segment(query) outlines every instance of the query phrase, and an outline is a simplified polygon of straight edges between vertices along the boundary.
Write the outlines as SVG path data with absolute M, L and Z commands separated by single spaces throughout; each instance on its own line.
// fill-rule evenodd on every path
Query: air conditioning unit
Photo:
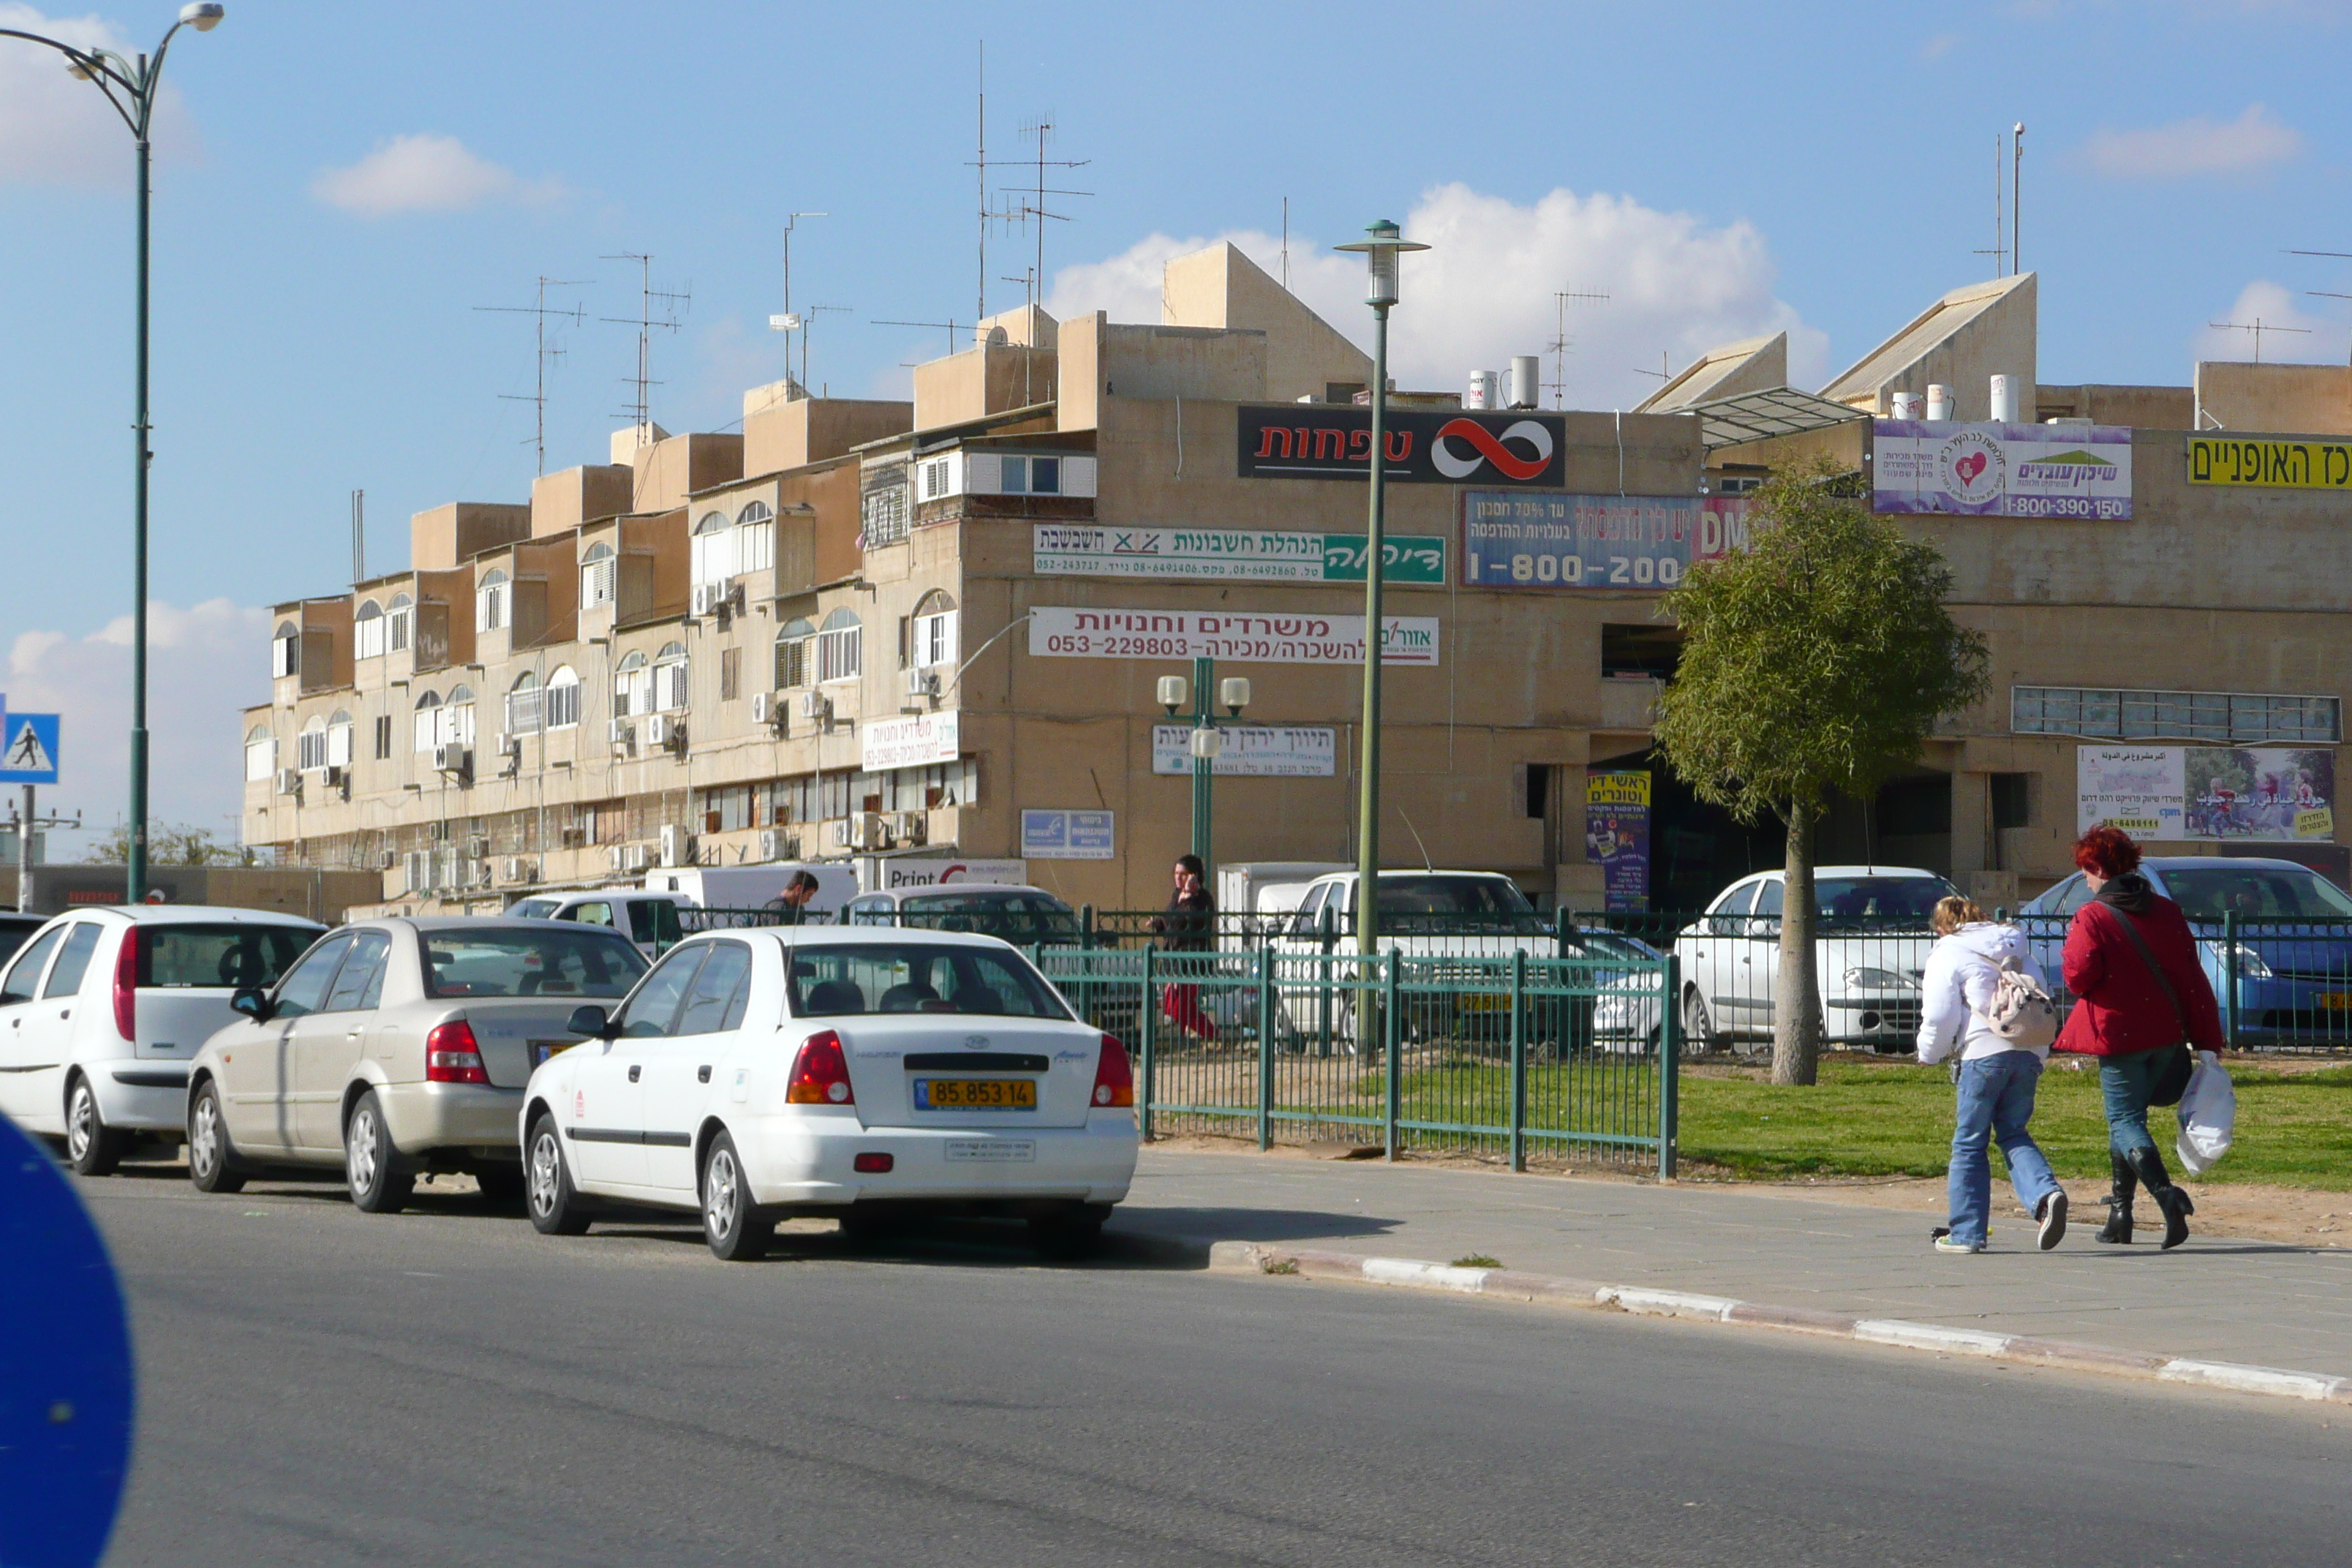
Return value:
M 432 883 L 433 854 L 429 851 L 410 851 L 404 856 L 404 890 L 411 894 L 426 890 Z
M 836 820 L 831 824 L 829 836 L 834 847 L 845 850 L 856 847 L 856 818 Z
M 635 726 L 628 721 L 616 719 L 608 721 L 608 742 L 616 753 L 625 755 L 634 753 L 635 734 Z
M 776 829 L 764 829 L 757 835 L 755 858 L 762 863 L 797 858 L 799 851 L 799 842 L 796 836 Z
M 786 726 L 790 705 L 787 694 L 780 692 L 754 693 L 751 701 L 752 719 L 755 723 L 772 727 L 782 732 Z
M 516 857 L 510 857 L 506 859 L 504 868 L 505 880 L 513 883 L 527 883 L 533 879 L 534 868 L 528 860 Z
M 625 871 L 628 851 L 625 846 L 613 846 L 609 853 L 609 865 L 612 871 L 617 873 Z
M 469 773 L 471 770 L 471 752 L 469 748 L 457 744 L 436 745 L 434 755 L 434 765 L 436 772 L 462 775 Z
M 725 599 L 728 586 L 722 583 L 700 583 L 693 585 L 691 591 L 691 614 L 698 617 L 710 615 Z
M 881 813 L 861 812 L 849 817 L 849 847 L 864 850 L 878 850 L 890 847 L 890 837 L 887 823 Z
M 281 795 L 299 795 L 301 792 L 301 775 L 299 770 L 289 769 L 278 769 L 275 774 L 275 794 Z
M 647 715 L 643 721 L 645 742 L 648 746 L 660 747 L 667 745 L 674 721 L 666 715 L 657 713 Z
M 812 689 L 802 694 L 799 703 L 799 716 L 815 724 L 823 725 L 829 722 L 832 706 L 830 699 L 819 691 Z
M 666 868 L 694 865 L 694 836 L 679 826 L 672 824 L 663 826 L 660 831 L 659 848 L 659 864 Z
M 381 852 L 378 858 L 378 870 L 388 870 L 400 862 L 401 857 L 397 852 L 387 850 Z
M 622 869 L 628 874 L 641 873 L 646 869 L 649 858 L 646 847 L 642 845 L 625 846 L 622 857 Z
M 940 680 L 936 671 L 929 668 L 909 668 L 904 672 L 907 696 L 920 699 L 937 697 L 940 689 Z
M 496 738 L 496 752 L 502 761 L 501 776 L 513 776 L 519 773 L 522 758 L 522 742 L 520 736 L 501 731 Z
M 330 765 L 323 770 L 323 782 L 326 787 L 332 790 L 342 790 L 347 787 L 349 775 L 346 768 L 336 765 Z
M 929 816 L 927 811 L 910 811 L 891 815 L 887 821 L 887 830 L 897 843 L 903 846 L 919 847 L 927 844 Z

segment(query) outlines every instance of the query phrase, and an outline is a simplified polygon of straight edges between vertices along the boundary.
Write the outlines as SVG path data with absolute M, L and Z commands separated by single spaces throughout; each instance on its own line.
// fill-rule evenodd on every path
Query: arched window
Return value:
M 299 672 L 300 631 L 295 621 L 288 620 L 278 624 L 273 635 L 271 669 L 273 679 L 297 676 Z
M 774 685 L 779 690 L 796 688 L 810 684 L 809 651 L 816 629 L 805 617 L 796 617 L 781 627 L 774 642 Z
M 414 726 L 414 749 L 421 753 L 430 752 L 435 746 L 442 699 L 436 691 L 427 689 L 417 697 L 415 703 Z
M 462 684 L 453 688 L 439 712 L 436 733 L 436 744 L 472 746 L 476 740 L 475 699 L 469 688 Z
M 764 501 L 754 500 L 744 506 L 739 513 L 736 521 L 739 527 L 770 521 L 773 514 Z
M 298 768 L 306 773 L 317 771 L 328 766 L 328 723 L 323 717 L 314 716 L 306 721 L 298 737 Z
M 346 768 L 351 767 L 353 758 L 353 717 L 347 710 L 338 710 L 330 718 L 327 728 L 327 765 Z
M 754 500 L 739 510 L 736 521 L 737 548 L 736 570 L 740 574 L 768 571 L 773 564 L 774 530 L 772 510 L 764 501 Z
M 386 652 L 386 623 L 382 606 L 373 598 L 362 602 L 354 615 L 354 657 L 360 658 L 381 657 Z
M 654 659 L 652 688 L 655 709 L 658 710 L 680 710 L 688 707 L 688 667 L 686 649 L 682 643 L 673 642 L 663 646 Z
M 509 626 L 510 584 L 506 572 L 494 568 L 482 574 L 477 593 L 477 630 L 483 631 L 500 629 Z
M 581 718 L 581 683 L 577 672 L 569 665 L 561 667 L 551 675 L 544 689 L 545 725 L 550 731 L 577 727 Z
M 691 580 L 694 584 L 723 583 L 734 575 L 737 569 L 737 539 L 725 512 L 714 510 L 705 513 L 696 524 L 690 540 Z
M 392 598 L 386 618 L 388 624 L 386 641 L 388 652 L 407 651 L 412 646 L 414 612 L 412 596 L 405 593 L 399 593 Z
M 581 602 L 583 608 L 592 608 L 614 603 L 616 596 L 616 558 L 611 545 L 600 542 L 589 547 L 583 557 Z
M 919 600 L 908 623 L 909 634 L 905 661 L 909 667 L 919 668 L 953 664 L 959 656 L 960 617 L 955 600 L 942 590 L 933 590 Z
M 844 606 L 829 614 L 816 637 L 816 681 L 820 684 L 855 679 L 862 674 L 862 626 L 854 612 Z
M 535 673 L 526 670 L 516 679 L 506 697 L 505 731 L 510 736 L 536 732 L 543 727 L 543 696 Z
M 274 735 L 268 726 L 257 725 L 248 731 L 245 742 L 245 777 L 249 782 L 272 780 L 277 765 L 277 744 Z
M 622 659 L 615 669 L 614 694 L 614 718 L 625 718 L 652 710 L 652 677 L 646 656 L 641 651 L 632 651 Z

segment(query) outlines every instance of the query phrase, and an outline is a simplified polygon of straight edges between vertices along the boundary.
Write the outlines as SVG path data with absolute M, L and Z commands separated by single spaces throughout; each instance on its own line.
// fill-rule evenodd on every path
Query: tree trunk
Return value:
M 1778 967 L 1774 987 L 1774 1044 L 1771 1079 L 1774 1084 L 1811 1086 L 1816 1082 L 1821 1039 L 1821 1005 L 1815 957 L 1817 910 L 1814 889 L 1811 809 L 1801 802 L 1793 802 L 1788 811 L 1783 898 Z

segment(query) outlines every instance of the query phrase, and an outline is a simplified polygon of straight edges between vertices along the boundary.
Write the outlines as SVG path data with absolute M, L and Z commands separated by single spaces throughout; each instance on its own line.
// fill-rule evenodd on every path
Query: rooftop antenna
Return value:
M 654 290 L 650 282 L 650 253 L 622 253 L 602 258 L 638 262 L 641 269 L 641 310 L 639 318 L 600 318 L 608 322 L 639 327 L 636 375 L 621 379 L 635 385 L 635 398 L 631 416 L 641 446 L 650 439 L 649 389 L 662 384 L 650 376 L 650 338 L 654 330 L 680 331 L 677 313 L 690 307 L 690 287 L 677 290 Z
M 565 356 L 560 341 L 551 345 L 547 331 L 550 319 L 584 323 L 584 309 L 577 303 L 568 309 L 548 307 L 545 296 L 549 288 L 583 288 L 589 280 L 563 280 L 541 276 L 537 279 L 536 304 L 530 307 L 474 307 L 476 310 L 495 313 L 526 313 L 534 315 L 536 338 L 536 387 L 533 395 L 499 395 L 500 399 L 533 403 L 536 414 L 534 439 L 538 474 L 546 474 L 544 421 L 547 374 L 550 363 Z
M 771 315 L 769 322 L 771 329 L 786 332 L 786 378 L 790 381 L 790 334 L 797 329 L 802 334 L 802 374 L 799 385 L 803 395 L 806 396 L 808 349 L 805 321 L 792 310 L 790 251 L 792 236 L 798 220 L 804 217 L 820 217 L 831 216 L 824 212 L 794 212 L 789 215 L 782 232 L 782 268 L 783 313 Z
M 352 580 L 355 584 L 366 581 L 364 530 L 364 489 L 361 489 L 352 491 Z
M 804 398 L 812 395 L 808 391 L 808 345 L 810 328 L 814 315 L 821 313 L 848 313 L 855 308 L 836 305 L 817 305 L 809 307 L 801 317 L 802 365 L 801 392 Z
M 1289 289 L 1288 276 L 1289 258 L 1288 229 L 1288 198 L 1286 195 L 1282 199 L 1282 239 L 1280 259 L 1282 286 L 1286 293 Z
M 2233 330 L 2247 331 L 2253 335 L 2255 363 L 2261 363 L 2261 340 L 2263 332 L 2311 334 L 2312 331 L 2267 323 L 2258 315 L 2252 323 L 2219 322 L 2209 322 L 2209 326 L 2217 330 Z
M 956 352 L 956 334 L 961 325 L 951 318 L 945 321 L 922 321 L 870 320 L 868 325 L 887 325 L 921 328 L 943 328 L 948 333 L 948 353 L 952 354 Z
M 1549 387 L 1555 397 L 1555 409 L 1565 409 L 1565 355 L 1573 342 L 1566 328 L 1566 313 L 1570 301 L 1607 302 L 1611 297 L 1606 291 L 1555 291 L 1556 315 L 1556 336 L 1547 346 L 1555 359 L 1555 374 Z
M 1031 162 L 1034 172 L 1034 185 L 1019 190 L 1017 205 L 1007 205 L 1004 216 L 1009 222 L 1034 223 L 1034 254 L 1028 293 L 1030 347 L 1036 347 L 1036 311 L 1041 308 L 1045 221 L 1069 221 L 1069 216 L 1050 210 L 1046 203 L 1047 195 L 1090 196 L 1092 192 L 1047 187 L 1045 183 L 1047 168 L 1073 169 L 1088 165 L 1090 160 L 1049 159 L 1046 155 L 1048 142 L 1056 128 L 1049 116 L 1023 126 L 1021 134 L 1036 138 L 1036 154 Z M 1034 354 L 1024 356 L 1024 402 L 1034 405 L 1035 400 L 1030 377 L 1034 374 Z
M 2004 182 L 2007 176 L 2010 153 L 2007 135 L 1997 132 L 1995 141 L 1995 246 L 1988 249 L 1976 249 L 1972 254 L 1995 258 L 1996 278 L 2006 275 L 2010 268 L 2011 252 L 2007 237 L 2007 214 Z
M 1654 372 L 1644 367 L 1633 367 L 1633 373 L 1648 376 L 1655 376 L 1664 382 L 1673 380 L 1668 359 L 1669 351 L 1661 349 L 1661 367 Z
M 2026 128 L 2021 121 L 2012 124 L 2010 255 L 2011 275 L 2016 275 L 2021 268 L 2021 173 L 2022 141 Z

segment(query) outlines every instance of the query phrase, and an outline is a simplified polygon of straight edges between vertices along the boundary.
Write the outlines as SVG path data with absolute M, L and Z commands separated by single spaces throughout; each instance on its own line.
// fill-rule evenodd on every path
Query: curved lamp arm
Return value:
M 170 42 L 189 19 L 184 16 L 168 29 L 151 58 L 139 66 L 110 49 L 83 49 L 49 37 L 11 28 L 0 28 L 0 37 L 13 37 L 51 47 L 67 58 L 72 73 L 95 84 L 136 138 L 146 141 L 157 87 Z
M 943 699 L 947 691 L 955 689 L 961 677 L 980 657 L 1012 630 L 1034 618 L 1034 611 L 1013 619 L 988 639 L 960 665 L 949 680 L 941 688 L 940 695 Z

